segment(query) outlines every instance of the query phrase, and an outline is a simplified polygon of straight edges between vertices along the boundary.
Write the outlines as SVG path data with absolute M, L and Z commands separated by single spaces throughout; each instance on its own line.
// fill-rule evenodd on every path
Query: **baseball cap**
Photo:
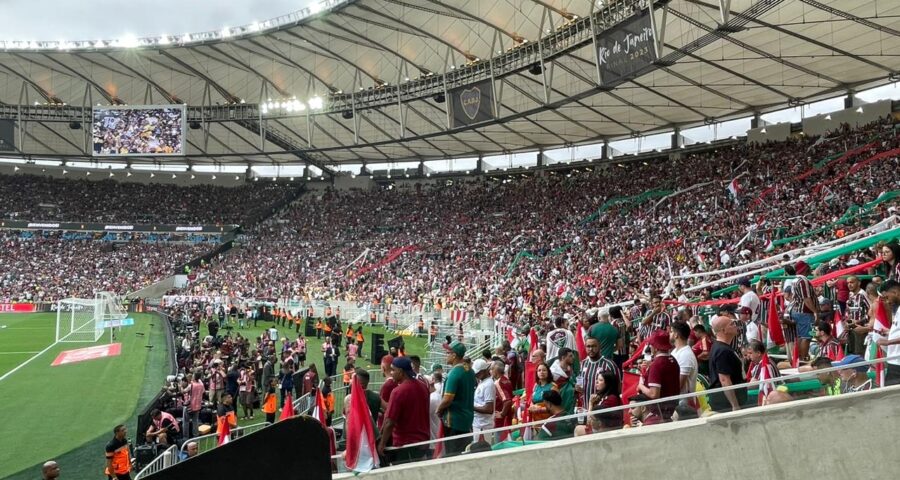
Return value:
M 832 364 L 832 366 L 837 367 L 844 367 L 851 368 L 855 370 L 860 373 L 864 373 L 868 371 L 868 365 L 860 365 L 865 360 L 858 355 L 854 354 L 845 356 L 841 361 Z
M 852 258 L 854 259 L 850 259 L 847 263 L 847 266 L 856 266 L 860 264 L 860 261 L 856 258 Z
M 461 342 L 455 341 L 450 344 L 449 348 L 451 352 L 455 354 L 461 358 L 465 356 L 466 351 L 466 347 Z
M 810 269 L 809 265 L 806 262 L 802 261 L 798 261 L 795 265 L 795 270 L 798 276 L 799 275 L 804 275 L 808 273 L 809 273 Z
M 481 372 L 487 369 L 489 365 L 487 361 L 482 358 L 477 358 L 472 364 L 472 370 L 476 375 Z
M 399 357 L 394 359 L 390 364 L 394 367 L 403 370 L 405 374 L 409 377 L 415 377 L 415 373 L 413 369 L 411 360 L 407 357 Z
M 745 306 L 738 309 L 738 313 L 741 314 L 752 315 L 752 309 L 749 309 L 751 308 Z

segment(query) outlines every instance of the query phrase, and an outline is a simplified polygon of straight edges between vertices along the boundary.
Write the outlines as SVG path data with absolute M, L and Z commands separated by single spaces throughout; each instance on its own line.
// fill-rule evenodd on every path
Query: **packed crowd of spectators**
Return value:
M 180 108 L 160 108 L 158 109 L 114 109 L 95 112 L 95 120 L 92 133 L 95 153 L 103 155 L 148 154 L 184 154 L 184 110 Z
M 248 220 L 271 214 L 274 206 L 291 199 L 297 194 L 299 187 L 295 185 L 267 182 L 256 182 L 238 187 L 203 185 L 182 186 L 161 184 L 126 183 L 109 180 L 97 181 L 62 179 L 29 175 L 0 175 L 0 218 L 30 221 L 117 222 L 152 224 L 246 224 Z
M 115 242 L 83 237 L 84 233 L 72 236 L 66 232 L 44 232 L 40 234 L 8 230 L 0 232 L 0 303 L 19 302 L 50 302 L 69 297 L 92 298 L 96 292 L 104 291 L 122 294 L 135 291 L 178 272 L 178 267 L 205 253 L 211 246 L 206 243 L 182 242 L 144 242 L 138 235 L 132 235 L 131 240 Z
M 625 163 L 583 172 L 531 175 L 509 180 L 483 179 L 360 191 L 333 191 L 306 195 L 280 217 L 259 226 L 249 234 L 244 245 L 199 274 L 190 293 L 275 298 L 319 298 L 388 304 L 460 306 L 478 314 L 484 312 L 514 317 L 532 313 L 548 318 L 550 309 L 565 298 L 589 307 L 649 296 L 652 290 L 666 288 L 667 294 L 694 284 L 690 281 L 670 285 L 671 276 L 737 265 L 853 232 L 891 215 L 898 200 L 887 201 L 839 226 L 767 251 L 767 242 L 803 233 L 836 220 L 851 207 L 875 200 L 883 192 L 900 189 L 897 157 L 886 158 L 850 172 L 851 167 L 875 154 L 900 146 L 892 120 L 886 119 L 858 129 L 844 127 L 825 138 L 797 137 L 782 143 L 729 145 L 708 152 L 658 161 Z M 621 203 L 597 212 L 607 200 L 658 191 L 676 192 L 698 186 L 667 198 L 654 198 L 635 204 Z M 870 143 L 871 150 L 813 168 L 829 157 Z M 733 178 L 741 185 L 736 200 L 726 188 Z M 409 249 L 395 258 L 391 254 L 405 247 Z

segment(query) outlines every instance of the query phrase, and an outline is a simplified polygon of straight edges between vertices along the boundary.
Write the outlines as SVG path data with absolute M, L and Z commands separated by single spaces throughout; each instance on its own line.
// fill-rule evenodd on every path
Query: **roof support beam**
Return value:
M 900 31 L 891 28 L 854 15 L 834 7 L 827 5 L 815 0 L 799 0 L 802 2 L 813 7 L 832 14 L 833 15 L 846 19 L 865 26 L 891 35 L 900 37 Z

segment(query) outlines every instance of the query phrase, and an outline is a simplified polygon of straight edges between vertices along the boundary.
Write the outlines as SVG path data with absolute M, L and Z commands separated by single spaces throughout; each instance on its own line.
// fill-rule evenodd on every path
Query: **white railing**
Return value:
M 179 451 L 176 445 L 171 446 L 158 456 L 141 470 L 137 474 L 134 478 L 137 480 L 161 471 L 175 464 L 179 461 Z

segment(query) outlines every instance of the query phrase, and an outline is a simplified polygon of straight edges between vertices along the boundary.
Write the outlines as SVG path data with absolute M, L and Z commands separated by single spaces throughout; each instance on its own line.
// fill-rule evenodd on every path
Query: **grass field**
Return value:
M 377 369 L 379 365 L 374 365 L 369 361 L 371 333 L 379 333 L 384 335 L 385 342 L 397 336 L 381 327 L 374 327 L 366 325 L 363 330 L 367 342 L 364 346 L 365 356 L 357 359 L 356 366 L 368 369 Z M 322 341 L 313 337 L 308 339 L 308 347 L 307 364 L 312 363 L 316 364 L 320 377 L 324 375 L 324 364 L 321 352 Z M 418 355 L 425 359 L 426 338 L 406 336 L 404 340 L 407 355 Z M 254 339 L 273 324 L 269 322 L 259 322 L 257 327 L 249 327 L 243 330 L 236 327 L 231 331 L 233 335 L 239 333 L 243 336 Z M 239 420 L 239 425 L 257 424 L 265 418 L 260 412 L 256 412 L 253 420 Z M 292 340 L 296 338 L 296 334 L 293 329 L 288 333 L 287 329 L 276 325 L 281 337 L 287 336 Z M 346 344 L 342 343 L 341 352 L 342 358 L 338 363 L 338 374 L 340 374 L 345 363 L 343 357 L 346 352 L 345 348 Z M 206 327 L 202 325 L 202 332 L 206 334 Z M 238 407 L 239 418 L 241 411 Z
M 110 343 L 108 333 L 96 343 L 60 343 L 37 355 L 54 342 L 56 315 L 49 313 L 34 314 L 0 314 L 0 377 L 4 376 L 29 359 L 35 357 L 27 364 L 0 380 L 0 402 L 6 409 L 0 441 L 0 478 L 38 478 L 40 474 L 35 466 L 52 457 L 60 461 L 64 478 L 101 478 L 103 465 L 103 446 L 111 436 L 111 427 L 124 422 L 129 428 L 129 437 L 133 436 L 134 416 L 159 390 L 167 374 L 165 331 L 158 317 L 148 314 L 132 314 L 136 325 L 122 328 L 116 341 L 122 344 L 121 355 L 56 366 L 50 366 L 60 352 Z

